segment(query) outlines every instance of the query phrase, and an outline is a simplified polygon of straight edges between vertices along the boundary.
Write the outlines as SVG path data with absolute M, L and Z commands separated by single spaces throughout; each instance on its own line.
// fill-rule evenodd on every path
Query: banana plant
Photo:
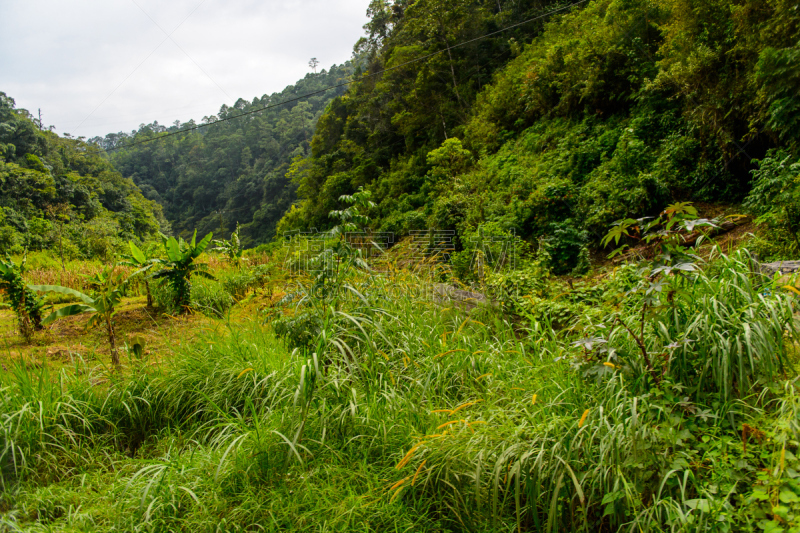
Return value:
M 130 255 L 124 255 L 122 260 L 118 264 L 123 266 L 127 266 L 139 269 L 131 275 L 131 278 L 137 275 L 144 275 L 148 270 L 154 266 L 153 258 L 149 257 L 149 254 L 138 247 L 131 241 L 129 241 Z M 153 300 L 149 284 L 149 278 L 145 275 L 143 279 L 146 291 L 146 304 L 147 308 L 153 308 Z
M 54 292 L 72 296 L 78 298 L 82 303 L 68 305 L 53 312 L 42 320 L 43 325 L 49 324 L 58 319 L 88 313 L 92 314 L 86 326 L 87 331 L 103 323 L 107 333 L 111 351 L 112 362 L 115 367 L 119 366 L 119 356 L 116 345 L 116 336 L 113 318 L 117 311 L 123 295 L 122 288 L 126 280 L 123 275 L 114 273 L 114 266 L 92 277 L 91 281 L 95 283 L 98 288 L 91 296 L 70 288 L 53 285 L 29 285 L 30 290 L 45 292 Z
M 0 290 L 4 293 L 5 297 L 18 319 L 20 332 L 26 339 L 30 339 L 34 331 L 42 329 L 41 309 L 44 303 L 25 285 L 23 278 L 25 269 L 26 257 L 17 266 L 7 254 L 6 259 L 0 261 Z
M 197 230 L 188 244 L 182 239 L 177 240 L 173 237 L 166 238 L 162 234 L 162 240 L 167 258 L 163 259 L 159 258 L 152 261 L 162 268 L 151 276 L 155 279 L 163 279 L 171 286 L 175 293 L 176 303 L 183 313 L 188 312 L 191 301 L 191 277 L 196 275 L 214 280 L 214 276 L 209 272 L 207 264 L 194 262 L 211 243 L 213 233 L 207 234 L 200 242 L 196 242 Z
M 213 240 L 212 242 L 227 258 L 229 262 L 237 268 L 241 268 L 242 264 L 244 260 L 243 255 L 243 248 L 240 239 L 240 227 L 237 221 L 236 229 L 232 234 L 230 240 Z

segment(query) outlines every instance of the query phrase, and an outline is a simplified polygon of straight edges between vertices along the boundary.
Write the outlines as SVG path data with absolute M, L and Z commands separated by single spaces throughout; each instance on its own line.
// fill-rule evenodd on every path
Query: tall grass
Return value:
M 648 351 L 663 356 L 657 380 L 644 370 L 638 345 L 625 328 L 600 327 L 595 317 L 615 314 L 635 325 L 641 310 L 631 302 L 612 300 L 590 321 L 556 331 L 544 320 L 523 323 L 491 308 L 462 309 L 433 301 L 409 272 L 352 276 L 336 301 L 317 301 L 309 293 L 285 309 L 286 314 L 316 313 L 312 336 L 291 348 L 257 317 L 242 323 L 228 323 L 180 348 L 168 370 L 154 372 L 139 367 L 127 376 L 105 375 L 81 365 L 57 375 L 21 366 L 0 375 L 0 456 L 7 528 L 29 527 L 38 516 L 42 530 L 75 527 L 120 531 L 291 530 L 318 531 L 751 531 L 766 514 L 747 498 L 762 482 L 758 472 L 777 472 L 767 482 L 790 491 L 788 468 L 800 468 L 792 452 L 797 446 L 799 396 L 794 381 L 781 381 L 791 369 L 794 299 L 753 274 L 745 257 L 722 257 L 675 296 L 649 312 L 643 330 Z M 103 488 L 93 512 L 69 507 L 85 485 L 71 482 L 83 475 Z M 742 422 L 754 428 L 745 450 L 741 439 Z M 604 338 L 588 351 L 582 337 Z M 618 280 L 611 278 L 606 292 L 616 293 Z

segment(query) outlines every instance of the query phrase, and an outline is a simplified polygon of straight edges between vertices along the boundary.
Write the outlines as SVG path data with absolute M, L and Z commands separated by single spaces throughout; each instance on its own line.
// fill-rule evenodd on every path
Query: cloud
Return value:
M 4 5 L 0 28 L 0 89 L 16 100 L 18 106 L 35 113 L 41 108 L 45 125 L 56 125 L 56 131 L 86 137 L 136 129 L 138 125 L 156 120 L 164 124 L 215 114 L 223 103 L 230 105 L 239 97 L 247 99 L 276 92 L 300 79 L 309 71 L 308 61 L 313 55 L 324 68 L 347 61 L 366 21 L 367 0 L 269 0 L 265 1 L 179 0 L 164 2 L 157 0 L 74 0 L 69 2 L 49 0 L 28 0 Z

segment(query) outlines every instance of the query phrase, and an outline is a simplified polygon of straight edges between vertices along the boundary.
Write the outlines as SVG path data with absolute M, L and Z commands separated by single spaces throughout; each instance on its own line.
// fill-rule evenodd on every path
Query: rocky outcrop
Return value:
M 760 267 L 762 272 L 769 275 L 773 275 L 778 272 L 784 274 L 788 274 L 796 272 L 800 272 L 800 260 L 794 260 L 790 261 L 782 261 L 767 263 L 761 263 Z
M 493 303 L 483 294 L 459 289 L 451 285 L 441 283 L 437 283 L 433 285 L 435 301 L 441 302 L 450 302 L 458 304 L 469 310 L 483 303 Z

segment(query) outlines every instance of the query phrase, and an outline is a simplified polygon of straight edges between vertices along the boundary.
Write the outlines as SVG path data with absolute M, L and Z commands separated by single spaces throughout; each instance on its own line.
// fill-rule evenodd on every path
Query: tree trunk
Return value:
M 120 363 L 119 356 L 116 346 L 115 332 L 112 324 L 110 316 L 106 316 L 107 329 L 111 351 L 111 355 L 113 366 L 114 364 L 115 369 L 119 367 Z
M 60 257 L 62 268 L 62 272 L 65 272 L 65 266 L 63 248 L 63 224 L 60 225 L 59 237 L 59 241 Z
M 149 286 L 149 282 L 146 280 L 144 280 L 145 285 L 146 289 L 146 294 L 147 300 L 146 307 L 149 309 L 153 307 L 153 303 L 152 296 Z
M 452 80 L 457 99 L 461 108 L 463 109 L 463 103 L 460 96 L 457 85 L 456 80 L 454 69 L 453 60 L 450 47 L 445 41 L 447 48 L 449 59 L 450 68 L 451 70 Z
M 439 29 L 443 44 L 446 46 L 448 54 L 449 62 L 454 90 L 460 107 L 463 111 L 464 107 L 457 85 L 451 49 L 446 34 L 444 22 L 441 19 L 437 18 Z

